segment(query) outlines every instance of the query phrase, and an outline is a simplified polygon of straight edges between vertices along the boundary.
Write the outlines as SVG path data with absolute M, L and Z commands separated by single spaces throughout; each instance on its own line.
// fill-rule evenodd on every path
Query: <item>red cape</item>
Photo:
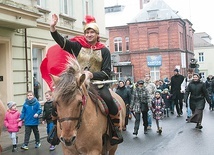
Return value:
M 58 76 L 66 69 L 67 59 L 68 57 L 72 56 L 71 54 L 63 50 L 62 49 L 59 45 L 55 45 L 51 47 L 50 47 L 47 52 L 46 56 L 43 60 L 40 66 L 40 69 L 42 77 L 46 82 L 52 91 L 53 89 L 53 84 L 52 80 L 50 76 L 50 74 L 57 76 Z
M 71 41 L 76 41 L 80 43 L 83 47 L 88 48 L 92 48 L 93 50 L 97 50 L 101 49 L 105 47 L 105 45 L 99 42 L 98 42 L 93 46 L 89 44 L 86 40 L 84 36 L 77 36 L 73 38 L 72 37 Z

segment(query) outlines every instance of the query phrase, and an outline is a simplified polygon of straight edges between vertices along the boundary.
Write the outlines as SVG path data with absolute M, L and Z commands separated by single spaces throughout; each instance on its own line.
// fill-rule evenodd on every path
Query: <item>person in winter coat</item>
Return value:
M 48 136 L 49 134 L 53 128 L 54 126 L 54 124 L 52 120 L 52 112 L 53 102 L 52 93 L 51 91 L 47 91 L 45 94 L 46 102 L 44 104 L 43 112 L 42 121 L 43 119 L 42 124 L 46 124 L 45 123 L 46 120 L 47 128 L 47 132 Z M 51 145 L 49 149 L 51 150 L 49 151 L 51 151 L 55 150 L 55 146 L 53 145 Z
M 145 76 L 144 81 L 145 81 L 144 85 L 148 91 L 149 99 L 148 104 L 151 104 L 151 102 L 157 89 L 155 84 L 152 82 L 151 81 L 151 77 L 149 73 L 146 73 Z M 149 108 L 148 115 L 148 125 L 147 129 L 150 130 L 152 126 L 152 112 Z
M 165 105 L 164 101 L 161 96 L 161 92 L 160 91 L 156 91 L 155 93 L 155 97 L 153 99 L 151 105 L 152 103 L 151 109 L 153 113 L 153 117 L 156 121 L 157 129 L 157 133 L 161 134 L 162 132 L 162 128 L 160 122 L 160 121 L 163 117 L 164 115 L 164 111 Z
M 24 120 L 25 130 L 24 142 L 21 148 L 21 149 L 28 150 L 28 145 L 32 129 L 35 137 L 36 145 L 35 143 L 35 148 L 37 148 L 41 146 L 40 140 L 40 136 L 38 128 L 39 122 L 39 116 L 42 112 L 42 109 L 40 104 L 37 99 L 34 95 L 33 91 L 28 91 L 27 93 L 27 97 L 24 104 L 23 105 L 21 113 L 20 120 Z
M 187 73 L 187 77 L 185 77 L 181 85 L 181 93 L 185 93 L 186 89 L 188 85 L 192 80 L 193 78 L 193 70 L 192 69 L 188 69 Z M 191 112 L 189 101 L 189 96 L 188 99 L 186 103 L 186 109 L 187 107 L 186 111 L 187 113 L 187 117 L 186 121 L 189 121 L 187 120 L 191 117 L 192 113 L 192 110 Z
M 169 117 L 170 105 L 170 94 L 168 88 L 165 88 L 162 93 L 162 97 L 164 101 L 165 105 L 164 112 L 165 116 Z
M 194 73 L 192 82 L 189 83 L 186 90 L 184 99 L 187 101 L 189 94 L 190 96 L 190 109 L 192 110 L 193 114 L 189 119 L 188 122 L 196 123 L 196 127 L 194 128 L 201 129 L 204 127 L 201 125 L 203 114 L 203 109 L 204 111 L 206 100 L 205 102 L 205 98 L 210 105 L 211 101 L 209 97 L 209 95 L 206 89 L 205 83 L 204 83 L 200 80 L 200 76 L 198 73 Z
M 183 115 L 183 110 L 182 112 L 183 106 L 183 93 L 181 93 L 181 85 L 184 79 L 184 76 L 180 74 L 179 75 L 179 71 L 180 70 L 176 69 L 174 71 L 174 76 L 171 77 L 171 87 L 172 101 L 175 106 L 176 106 L 177 116 L 179 117 Z
M 133 84 L 132 83 L 130 78 L 128 78 L 125 83 L 125 87 L 130 91 L 131 95 L 132 95 L 134 88 Z M 129 119 L 133 118 L 132 117 L 132 114 L 130 110 L 129 111 Z
M 206 88 L 210 97 L 211 101 L 211 103 L 209 109 L 213 111 L 214 109 L 214 103 L 212 103 L 212 84 L 213 76 L 212 75 L 208 75 L 206 82 L 205 81 Z
M 21 127 L 22 125 L 22 121 L 19 121 L 20 113 L 17 109 L 16 107 L 16 103 L 12 101 L 11 101 L 7 103 L 8 109 L 5 116 L 4 123 L 5 126 L 10 135 L 11 140 L 12 138 L 13 149 L 12 147 L 12 152 L 16 152 L 18 151 L 17 146 L 18 140 L 17 133 Z
M 144 81 L 143 80 L 139 80 L 137 83 L 138 86 L 134 91 L 132 95 L 132 98 L 130 107 L 133 112 L 135 112 L 136 119 L 135 122 L 134 130 L 133 134 L 135 135 L 139 134 L 138 133 L 140 122 L 140 116 L 142 112 L 143 125 L 144 127 L 144 134 L 147 134 L 148 121 L 148 117 L 147 113 L 149 108 L 148 106 L 149 98 L 148 90 L 146 89 L 144 85 Z
M 124 81 L 119 81 L 119 85 L 116 91 L 117 94 L 122 98 L 125 103 L 127 108 L 126 109 L 125 125 L 123 128 L 123 131 L 127 130 L 126 129 L 126 125 L 128 125 L 129 112 L 130 112 L 129 108 L 131 101 L 131 93 L 129 89 L 125 87 L 125 85 Z

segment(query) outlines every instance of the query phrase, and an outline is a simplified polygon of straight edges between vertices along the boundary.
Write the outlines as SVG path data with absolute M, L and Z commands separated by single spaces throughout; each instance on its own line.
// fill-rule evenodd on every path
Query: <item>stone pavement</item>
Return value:
M 9 149 L 12 149 L 12 142 L 9 136 L 9 134 L 5 128 L 3 128 L 2 133 L 0 137 L 0 143 L 3 149 L 3 152 Z M 18 147 L 19 147 L 23 144 L 24 140 L 25 128 L 23 125 L 22 127 L 17 134 L 18 138 Z M 40 139 L 46 138 L 47 136 L 46 128 L 46 124 L 40 124 L 38 128 L 39 128 L 40 135 Z M 35 140 L 34 136 L 33 131 L 32 131 L 30 139 L 30 143 L 33 142 L 34 144 Z

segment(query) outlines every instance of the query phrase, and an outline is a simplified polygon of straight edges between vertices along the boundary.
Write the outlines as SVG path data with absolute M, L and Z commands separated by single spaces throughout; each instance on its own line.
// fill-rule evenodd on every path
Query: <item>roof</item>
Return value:
M 205 32 L 201 32 L 197 33 L 194 33 L 194 47 L 205 47 L 212 46 L 214 45 L 210 43 L 211 39 L 211 37 Z
M 140 0 L 118 0 L 116 3 L 115 0 L 106 0 L 105 5 L 105 7 L 116 6 L 120 5 L 124 6 L 124 8 L 123 10 L 119 12 L 115 12 L 107 13 L 105 15 L 105 19 L 106 27 L 122 26 L 127 25 L 127 24 L 130 20 L 131 19 L 135 17 L 140 10 L 139 1 Z
M 114 0 L 106 0 L 105 3 L 105 7 L 115 6 L 119 5 L 123 5 L 124 7 L 123 11 L 117 12 L 105 13 L 105 19 L 106 27 L 124 26 L 128 24 L 129 23 L 144 22 L 157 20 L 161 20 L 172 19 L 181 18 L 177 13 L 177 12 L 173 10 L 162 0 L 152 0 L 148 3 L 147 4 L 143 4 L 143 9 L 140 9 L 140 7 L 139 0 L 117 0 L 117 2 Z M 149 16 L 148 11 L 151 14 L 155 12 L 157 12 L 158 15 L 157 18 L 151 20 L 150 18 L 149 20 Z
M 163 20 L 174 19 L 181 18 L 178 14 L 177 15 L 178 11 L 175 11 L 170 8 L 163 0 L 154 0 L 149 3 L 141 10 L 137 16 L 130 21 L 130 23 L 144 22 L 151 21 Z

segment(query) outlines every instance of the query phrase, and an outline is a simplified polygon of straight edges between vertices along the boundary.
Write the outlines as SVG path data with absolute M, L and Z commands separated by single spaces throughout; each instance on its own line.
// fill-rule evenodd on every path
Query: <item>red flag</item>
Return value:
M 43 60 L 40 66 L 40 69 L 42 77 L 46 82 L 52 91 L 53 89 L 53 84 L 52 80 L 50 76 L 50 74 L 57 76 L 59 76 L 66 68 L 67 62 L 67 58 L 73 55 L 65 51 L 58 45 L 55 45 L 49 48 L 45 58 Z

